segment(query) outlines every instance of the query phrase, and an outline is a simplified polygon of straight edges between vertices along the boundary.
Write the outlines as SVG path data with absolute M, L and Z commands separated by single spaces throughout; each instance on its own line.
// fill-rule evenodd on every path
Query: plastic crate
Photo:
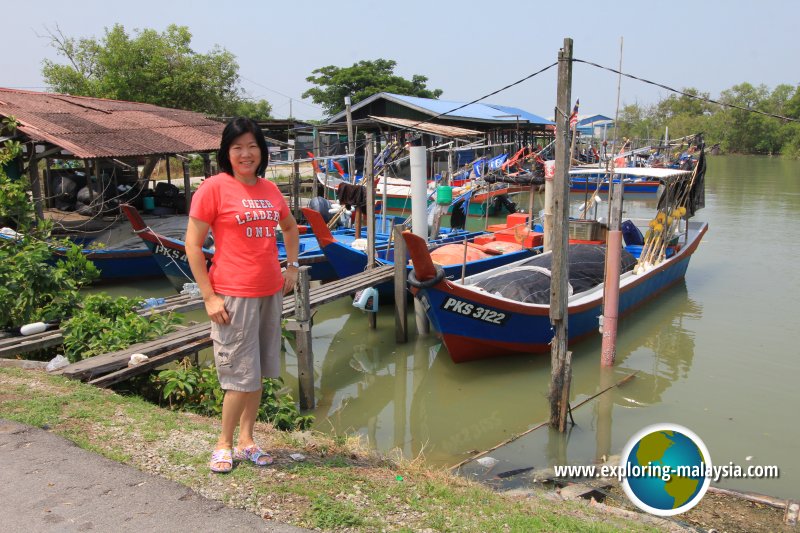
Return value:
M 569 223 L 569 239 L 588 241 L 591 241 L 596 239 L 599 233 L 599 228 L 600 224 L 598 222 L 591 220 L 571 220 Z

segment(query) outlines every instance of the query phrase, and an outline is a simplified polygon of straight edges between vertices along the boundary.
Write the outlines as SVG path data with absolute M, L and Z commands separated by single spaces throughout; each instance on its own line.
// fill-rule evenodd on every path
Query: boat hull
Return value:
M 547 305 L 523 304 L 466 288 L 458 284 L 444 280 L 429 288 L 412 288 L 412 292 L 421 302 L 433 327 L 441 337 L 454 362 L 458 363 L 482 359 L 489 359 L 515 354 L 531 354 L 549 352 L 553 334 Z M 692 241 L 672 257 L 646 273 L 638 275 L 628 274 L 621 280 L 619 310 L 620 316 L 624 316 L 684 278 L 691 257 L 708 226 L 703 224 Z M 574 344 L 598 331 L 598 318 L 602 313 L 602 287 L 591 290 L 591 296 L 577 300 L 568 306 L 568 343 Z

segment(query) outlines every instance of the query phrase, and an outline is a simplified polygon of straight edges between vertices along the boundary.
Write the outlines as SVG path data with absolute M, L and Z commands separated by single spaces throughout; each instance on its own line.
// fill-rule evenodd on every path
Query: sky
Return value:
M 616 2 L 495 0 L 490 2 L 441 0 L 386 2 L 359 0 L 319 1 L 272 1 L 138 0 L 132 3 L 113 0 L 38 0 L 32 4 L 15 0 L 1 0 L 3 49 L 0 59 L 0 87 L 48 90 L 41 74 L 42 59 L 65 62 L 49 44 L 46 31 L 58 28 L 69 37 L 101 38 L 106 30 L 119 22 L 129 31 L 147 28 L 163 31 L 171 23 L 189 27 L 194 51 L 205 53 L 217 45 L 236 55 L 242 87 L 249 98 L 269 100 L 276 118 L 294 117 L 303 120 L 324 118 L 322 108 L 299 97 L 312 86 L 306 79 L 314 69 L 329 65 L 347 67 L 361 60 L 390 59 L 397 62 L 395 73 L 409 79 L 415 74 L 427 76 L 429 89 L 443 89 L 441 100 L 472 101 L 523 78 L 554 62 L 566 36 L 573 39 L 574 57 L 614 68 L 619 66 L 622 39 L 622 71 L 675 88 L 695 87 L 714 96 L 738 83 L 764 84 L 771 89 L 780 83 L 800 84 L 800 46 L 797 39 L 800 3 L 793 0 L 729 1 Z M 576 62 L 573 72 L 572 97 L 581 99 L 580 115 L 601 114 L 615 116 L 618 80 L 615 74 Z M 546 117 L 552 117 L 556 99 L 556 68 L 491 97 L 486 102 L 516 107 Z M 669 95 L 668 91 L 628 79 L 621 80 L 620 103 L 650 105 Z

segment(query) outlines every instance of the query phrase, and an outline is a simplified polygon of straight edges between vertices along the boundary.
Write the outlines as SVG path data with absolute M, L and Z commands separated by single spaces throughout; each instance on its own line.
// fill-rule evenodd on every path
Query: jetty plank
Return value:
M 157 356 L 164 354 L 164 359 L 156 359 L 156 366 L 178 358 L 186 354 L 211 346 L 210 332 L 211 326 L 209 321 L 169 333 L 160 339 L 136 344 L 122 350 L 89 358 L 67 366 L 55 372 L 73 379 L 105 383 L 97 377 L 107 374 L 118 372 L 126 368 L 131 355 L 135 353 L 142 353 L 153 359 Z M 393 265 L 388 265 L 317 287 L 311 290 L 309 296 L 309 305 L 315 307 L 324 304 L 360 290 L 393 279 Z M 282 317 L 287 318 L 295 313 L 295 295 L 284 297 Z M 122 376 L 119 380 L 100 386 L 105 386 L 127 378 L 124 372 L 111 379 Z
M 42 349 L 60 345 L 63 343 L 63 330 L 59 328 L 28 336 L 17 336 L 0 339 L 0 359 L 8 358 Z M 140 309 L 139 313 L 145 315 L 154 313 L 175 312 L 185 312 L 202 308 L 204 304 L 202 298 L 198 296 L 182 295 L 176 295 L 165 299 L 165 303 L 159 306 Z
M 128 379 L 136 375 L 141 374 L 151 369 L 184 357 L 200 350 L 208 346 L 207 339 L 203 338 L 194 341 L 177 348 L 149 358 L 147 360 L 133 366 L 129 366 L 122 369 L 91 380 L 88 383 L 100 387 L 107 387 L 114 384 Z

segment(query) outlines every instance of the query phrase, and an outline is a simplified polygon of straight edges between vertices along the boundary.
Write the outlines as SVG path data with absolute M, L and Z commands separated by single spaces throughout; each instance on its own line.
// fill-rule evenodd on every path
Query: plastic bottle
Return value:
M 147 298 L 142 302 L 141 306 L 144 308 L 150 308 L 159 306 L 165 304 L 165 298 Z
M 43 322 L 37 322 L 24 325 L 20 328 L 20 333 L 25 336 L 39 333 L 43 332 L 47 329 L 47 325 Z

